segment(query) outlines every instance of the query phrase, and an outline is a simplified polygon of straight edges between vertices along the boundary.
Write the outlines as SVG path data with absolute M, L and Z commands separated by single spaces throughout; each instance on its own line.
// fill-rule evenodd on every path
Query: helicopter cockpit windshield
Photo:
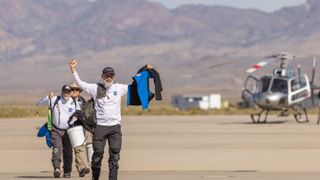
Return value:
M 259 92 L 268 92 L 271 80 L 271 77 L 264 77 L 260 79 L 259 84 Z
M 280 79 L 276 78 L 274 79 L 273 80 L 271 90 L 271 92 L 278 92 L 288 94 L 288 81 L 284 79 Z

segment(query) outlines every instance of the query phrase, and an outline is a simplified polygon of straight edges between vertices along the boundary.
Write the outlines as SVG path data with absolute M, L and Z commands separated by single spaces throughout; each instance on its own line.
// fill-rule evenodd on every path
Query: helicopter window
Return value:
M 280 79 L 274 79 L 272 85 L 271 91 L 274 92 L 288 93 L 288 85 L 286 80 Z
M 292 101 L 294 101 L 298 99 L 307 97 L 309 93 L 308 92 L 307 90 L 303 90 L 302 92 L 296 94 L 291 97 Z
M 256 79 L 252 77 L 248 77 L 248 78 L 245 85 L 245 89 L 251 93 L 254 94 L 256 92 L 257 88 L 257 81 Z
M 261 92 L 267 92 L 268 91 L 271 79 L 272 78 L 265 78 L 260 80 L 260 84 L 258 85 L 260 85 L 259 90 L 260 88 Z
M 294 92 L 302 88 L 306 87 L 307 83 L 306 84 L 306 80 L 303 76 L 299 76 L 298 78 L 293 79 L 290 83 L 291 87 L 291 91 Z

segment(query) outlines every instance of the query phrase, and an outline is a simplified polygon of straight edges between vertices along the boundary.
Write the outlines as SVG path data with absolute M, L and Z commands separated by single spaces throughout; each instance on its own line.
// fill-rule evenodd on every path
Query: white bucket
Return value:
M 83 127 L 81 126 L 76 126 L 74 127 L 73 127 L 67 130 L 67 132 L 69 136 L 69 138 L 71 142 L 72 147 L 74 148 L 78 146 L 83 145 L 83 144 L 85 140 L 84 132 L 83 131 Z
M 91 143 L 90 144 L 86 144 L 87 159 L 88 163 L 90 164 L 92 159 L 93 154 L 94 150 L 93 152 L 93 147 Z

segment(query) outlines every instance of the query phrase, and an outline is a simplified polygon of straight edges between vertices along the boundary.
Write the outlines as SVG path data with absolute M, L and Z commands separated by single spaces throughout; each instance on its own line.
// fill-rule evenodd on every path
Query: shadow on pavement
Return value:
M 54 179 L 54 177 L 52 176 L 18 176 L 14 178 L 21 179 Z
M 240 124 L 253 125 L 261 125 L 276 124 L 283 124 L 288 122 L 288 120 L 279 120 L 277 121 L 269 121 L 266 123 L 254 123 L 247 121 L 249 122 L 235 122 L 221 123 L 218 124 L 222 125 L 227 125 L 234 124 L 238 124 L 242 125 Z

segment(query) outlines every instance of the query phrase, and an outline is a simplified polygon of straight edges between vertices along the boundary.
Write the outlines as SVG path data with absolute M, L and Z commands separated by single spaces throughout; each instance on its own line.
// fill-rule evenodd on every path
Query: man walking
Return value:
M 72 148 L 71 143 L 69 137 L 67 133 L 67 128 L 69 127 L 68 122 L 69 118 L 76 110 L 79 107 L 75 101 L 71 97 L 71 87 L 68 85 L 64 85 L 61 92 L 61 96 L 53 96 L 52 92 L 46 97 L 42 99 L 38 102 L 38 105 L 48 105 L 52 110 L 52 116 L 53 120 L 52 122 L 51 141 L 53 146 L 52 153 L 52 162 L 54 169 L 54 177 L 59 178 L 61 174 L 60 166 L 61 162 L 61 156 L 63 153 L 63 165 L 64 173 L 63 178 L 71 178 L 72 164 L 73 157 L 72 156 Z
M 114 83 L 115 73 L 113 68 L 107 67 L 103 69 L 101 77 L 103 81 L 102 85 L 95 84 L 91 84 L 84 82 L 80 79 L 78 74 L 76 70 L 77 66 L 77 61 L 74 59 L 69 62 L 71 70 L 74 79 L 80 87 L 94 98 L 94 102 L 95 106 L 97 123 L 94 130 L 93 137 L 93 147 L 94 153 L 92 159 L 92 180 L 98 180 L 100 176 L 101 168 L 101 162 L 103 158 L 105 144 L 108 139 L 109 151 L 109 180 L 117 180 L 118 174 L 118 170 L 119 166 L 118 162 L 120 158 L 120 153 L 122 140 L 121 125 L 120 126 L 121 118 L 121 97 L 127 94 L 128 89 L 128 85 Z M 105 93 L 101 94 L 98 88 L 102 88 L 105 89 Z
M 102 78 L 104 81 L 104 86 L 107 90 L 105 95 L 101 98 L 97 100 L 97 92 L 98 84 L 89 84 L 81 81 L 78 75 L 76 70 L 77 64 L 77 60 L 71 60 L 70 65 L 71 71 L 73 74 L 74 79 L 80 87 L 94 98 L 96 112 L 97 124 L 94 130 L 93 141 L 93 145 L 94 153 L 92 159 L 92 180 L 98 180 L 100 176 L 101 166 L 101 162 L 103 157 L 106 140 L 108 140 L 109 150 L 109 180 L 117 180 L 118 172 L 119 167 L 118 162 L 120 158 L 120 153 L 122 140 L 122 136 L 120 123 L 121 119 L 121 97 L 126 94 L 128 86 L 121 84 L 113 84 L 113 80 L 115 74 L 113 69 L 109 67 L 104 69 L 102 74 Z
M 85 157 L 86 155 L 86 150 L 85 145 L 81 145 L 74 148 L 75 158 L 75 165 L 78 171 L 80 177 L 84 177 L 85 175 L 90 173 L 90 170 L 86 162 L 85 163 L 86 159 Z M 72 90 L 71 97 L 76 101 L 79 105 L 81 109 L 82 105 L 85 103 L 85 99 L 79 94 L 82 92 L 82 88 L 81 90 L 76 83 L 73 83 L 70 85 Z M 87 137 L 86 138 L 87 143 L 91 143 L 92 141 L 92 137 L 91 133 L 87 132 L 86 133 Z

